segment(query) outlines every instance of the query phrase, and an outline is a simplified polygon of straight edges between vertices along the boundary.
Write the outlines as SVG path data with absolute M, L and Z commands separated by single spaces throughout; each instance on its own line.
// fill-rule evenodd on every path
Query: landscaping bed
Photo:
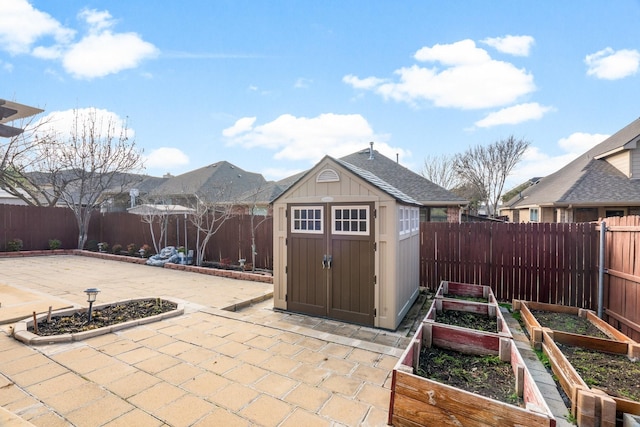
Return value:
M 542 348 L 548 359 L 556 379 L 571 401 L 571 411 L 580 426 L 616 426 L 616 419 L 620 419 L 623 413 L 640 415 L 640 403 L 637 399 L 640 391 L 639 375 L 640 371 L 640 345 L 632 341 L 625 342 L 555 331 L 545 328 L 542 332 Z
M 101 307 L 92 310 L 92 318 L 90 323 L 88 320 L 88 310 L 75 312 L 70 315 L 56 316 L 52 316 L 49 322 L 46 317 L 37 323 L 37 333 L 32 324 L 27 330 L 40 336 L 56 335 L 86 331 L 129 321 L 153 316 L 175 310 L 178 307 L 176 303 L 158 298 L 152 299 L 134 300 Z
M 388 424 L 399 426 L 433 425 L 444 426 L 556 426 L 554 418 L 511 338 L 502 335 L 424 321 L 417 331 L 393 371 Z M 420 375 L 437 375 L 437 380 Z
M 127 328 L 160 320 L 184 314 L 184 305 L 167 298 L 139 298 L 93 306 L 91 323 L 88 319 L 88 308 L 68 309 L 38 315 L 33 318 L 23 320 L 15 324 L 13 330 L 14 338 L 26 344 L 35 345 L 77 341 Z M 38 328 L 36 333 L 34 322 Z
M 559 305 L 517 300 L 513 300 L 513 312 L 519 312 L 521 320 L 534 348 L 540 351 L 542 343 L 542 330 L 546 328 L 553 331 L 558 331 L 579 336 L 591 336 L 612 341 L 633 342 L 630 338 L 623 334 L 601 319 L 591 310 Z
M 423 377 L 492 399 L 512 404 L 518 405 L 521 401 L 516 393 L 516 382 L 510 365 L 504 362 L 496 355 L 482 355 L 468 354 L 436 347 L 423 347 L 420 353 L 419 363 L 416 369 L 416 374 Z
M 491 318 L 486 315 L 454 310 L 445 310 L 436 315 L 437 322 L 450 325 L 474 329 L 489 332 L 498 332 L 497 318 L 495 317 Z

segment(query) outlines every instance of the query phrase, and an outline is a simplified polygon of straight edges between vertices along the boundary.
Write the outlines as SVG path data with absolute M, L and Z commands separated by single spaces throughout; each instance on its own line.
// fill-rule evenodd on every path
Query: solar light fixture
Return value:
M 96 288 L 89 288 L 84 291 L 87 295 L 87 302 L 89 303 L 88 322 L 90 323 L 92 319 L 92 306 L 94 301 L 96 301 L 97 294 L 101 291 L 100 290 Z

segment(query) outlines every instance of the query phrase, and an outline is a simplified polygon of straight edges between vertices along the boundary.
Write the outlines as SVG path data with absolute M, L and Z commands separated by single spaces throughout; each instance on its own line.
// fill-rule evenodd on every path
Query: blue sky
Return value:
M 275 180 L 311 167 L 326 154 L 337 157 L 368 147 L 369 140 L 381 152 L 419 173 L 427 156 L 460 153 L 473 145 L 488 144 L 511 135 L 531 141 L 531 147 L 507 184 L 514 185 L 529 177 L 547 175 L 640 116 L 638 101 L 640 90 L 640 2 L 636 0 L 596 1 L 323 1 L 218 1 L 0 0 L 0 97 L 44 109 L 62 125 L 71 109 L 96 108 L 102 113 L 127 122 L 146 158 L 146 173 L 157 176 L 169 172 L 175 175 L 223 160 Z

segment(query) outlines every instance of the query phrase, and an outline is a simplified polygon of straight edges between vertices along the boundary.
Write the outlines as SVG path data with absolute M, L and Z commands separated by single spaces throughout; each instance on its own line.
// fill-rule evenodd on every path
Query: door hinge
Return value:
M 373 211 L 373 215 L 374 219 L 377 219 L 377 209 L 374 209 Z
M 288 246 L 288 238 L 285 238 L 285 246 Z
M 285 274 L 288 274 L 288 266 L 285 266 Z
M 373 316 L 376 317 L 377 317 L 377 310 L 378 309 L 374 308 Z
M 285 302 L 288 302 L 288 294 L 285 294 Z
M 373 280 L 374 278 L 373 282 L 374 280 L 374 285 L 378 284 L 377 283 L 377 275 L 374 275 Z
M 374 242 L 373 247 L 375 252 L 376 250 L 377 252 L 377 242 Z

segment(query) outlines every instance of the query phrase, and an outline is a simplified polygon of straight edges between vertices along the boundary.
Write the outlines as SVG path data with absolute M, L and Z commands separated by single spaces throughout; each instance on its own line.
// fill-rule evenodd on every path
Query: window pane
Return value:
M 306 219 L 307 217 L 307 210 L 302 210 L 301 213 L 301 217 L 302 219 Z
M 300 217 L 300 211 L 296 209 L 293 210 L 294 219 L 299 219 Z
M 343 222 L 344 230 L 345 231 L 351 231 L 349 227 L 349 221 L 345 221 Z
M 342 231 L 342 223 L 340 221 L 336 221 L 335 226 L 336 231 Z
M 360 209 L 359 214 L 359 218 L 361 219 L 365 219 L 367 218 L 366 211 L 365 209 Z
M 359 231 L 361 232 L 365 232 L 367 231 L 366 226 L 366 221 L 361 221 L 359 222 L 360 226 Z
M 315 230 L 319 231 L 320 229 L 321 231 L 320 223 L 321 225 L 320 221 L 315 221 Z

